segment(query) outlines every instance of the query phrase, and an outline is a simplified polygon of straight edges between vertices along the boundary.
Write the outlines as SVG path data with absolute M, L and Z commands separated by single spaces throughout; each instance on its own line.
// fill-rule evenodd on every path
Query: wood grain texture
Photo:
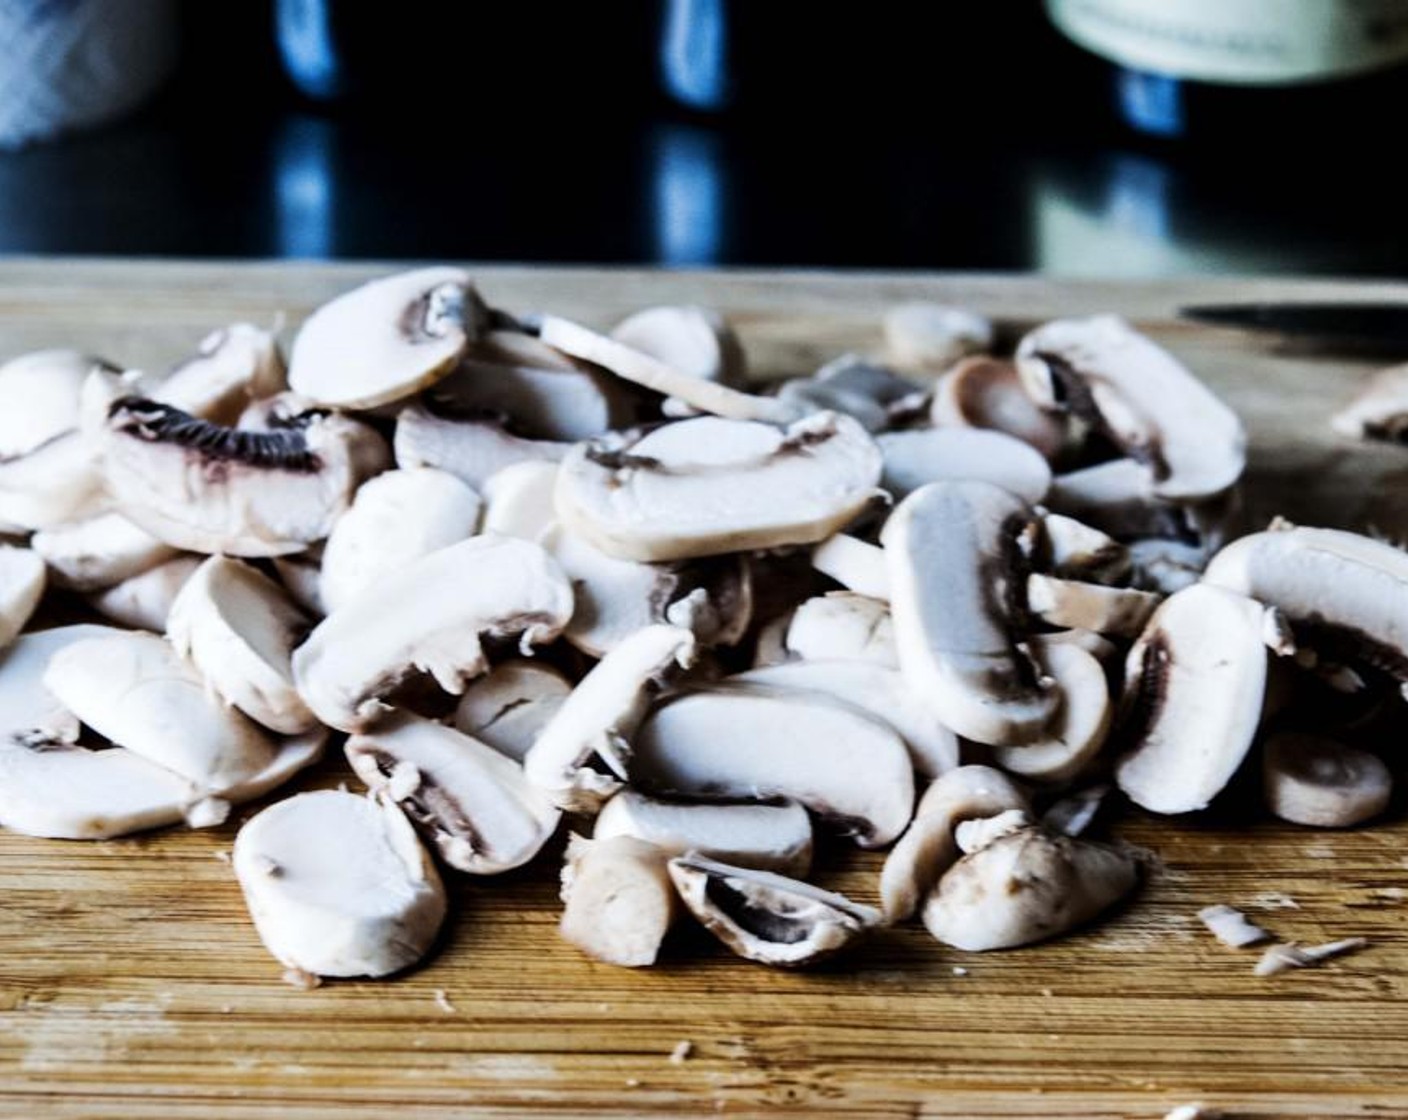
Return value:
M 1160 1117 L 1173 1105 L 1201 1099 L 1235 1116 L 1408 1117 L 1408 828 L 1400 812 L 1368 830 L 1327 835 L 1261 821 L 1239 828 L 1213 817 L 1175 824 L 1131 813 L 1118 834 L 1157 851 L 1163 863 L 1133 905 L 1089 931 L 1048 946 L 997 954 L 964 954 L 941 947 L 915 926 L 885 932 L 852 958 L 818 972 L 787 975 L 736 961 L 698 933 L 681 933 L 659 969 L 633 972 L 587 962 L 555 935 L 557 846 L 525 871 L 493 880 L 453 880 L 454 921 L 427 965 L 391 983 L 334 982 L 308 993 L 286 987 L 248 922 L 229 865 L 221 859 L 247 809 L 222 828 L 84 845 L 0 835 L 0 1116 L 361 1118 L 522 1114 L 757 1114 L 775 1107 L 873 1117 Z M 1408 451 L 1356 445 L 1332 435 L 1325 420 L 1369 368 L 1354 362 L 1272 351 L 1238 335 L 1173 323 L 1172 309 L 1188 299 L 1408 296 L 1405 285 L 1227 281 L 1144 285 L 1055 283 L 1003 277 L 645 272 L 477 268 L 486 295 L 510 309 L 545 307 L 601 324 L 644 303 L 689 300 L 718 305 L 736 321 L 761 377 L 803 373 L 842 350 L 877 348 L 879 312 L 900 298 L 932 297 L 973 306 L 1017 325 L 1059 313 L 1117 309 L 1142 322 L 1236 406 L 1252 428 L 1249 515 L 1408 532 Z M 86 347 L 128 364 L 160 368 L 182 356 L 207 329 L 234 318 L 293 321 L 377 267 L 17 261 L 0 263 L 0 356 L 48 344 Z M 1195 910 L 1216 901 L 1238 905 L 1280 936 L 1312 942 L 1362 934 L 1370 947 L 1316 969 L 1259 980 L 1250 972 L 1257 952 L 1224 949 L 1197 925 Z M 838 853 L 828 883 L 873 902 L 878 857 Z M 303 784 L 335 784 L 348 774 L 331 763 Z M 694 1043 L 688 1061 L 668 1060 L 680 1040 Z

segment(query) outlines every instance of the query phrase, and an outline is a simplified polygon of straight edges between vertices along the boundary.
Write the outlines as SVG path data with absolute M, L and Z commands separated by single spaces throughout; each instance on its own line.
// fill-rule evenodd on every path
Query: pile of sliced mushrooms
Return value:
M 240 827 L 231 859 L 259 937 L 295 979 L 389 975 L 420 960 L 447 917 L 444 873 L 491 876 L 528 864 L 565 829 L 561 934 L 591 957 L 628 967 L 653 964 L 671 928 L 690 916 L 740 956 L 770 965 L 803 966 L 850 946 L 875 928 L 918 918 L 937 940 L 969 952 L 1029 945 L 1093 920 L 1137 889 L 1140 853 L 1086 834 L 1111 787 L 1151 813 L 1203 810 L 1240 773 L 1260 773 L 1271 813 L 1311 827 L 1352 826 L 1383 811 L 1392 783 L 1377 756 L 1283 718 L 1298 696 L 1328 696 L 1345 728 L 1363 724 L 1408 675 L 1408 554 L 1352 532 L 1281 525 L 1237 536 L 1246 440 L 1239 418 L 1173 356 L 1114 316 L 1050 321 L 998 356 L 990 323 L 962 310 L 912 303 L 887 316 L 885 360 L 848 356 L 764 392 L 750 385 L 739 340 L 720 315 L 698 306 L 653 306 L 602 333 L 558 316 L 491 308 L 461 269 L 427 268 L 378 279 L 324 304 L 298 330 L 286 365 L 273 334 L 245 323 L 222 328 L 164 377 L 126 370 L 91 355 L 52 349 L 0 365 L 0 825 L 33 836 L 95 840 L 181 823 L 201 829 L 296 779 L 336 741 L 367 794 L 328 788 L 275 801 Z M 888 852 L 871 900 L 855 901 L 811 883 L 815 829 Z

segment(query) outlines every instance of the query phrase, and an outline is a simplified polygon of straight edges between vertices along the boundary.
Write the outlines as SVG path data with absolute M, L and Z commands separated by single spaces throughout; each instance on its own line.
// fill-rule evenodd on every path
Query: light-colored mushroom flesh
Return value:
M 526 659 L 502 662 L 468 685 L 461 697 L 453 717 L 454 727 L 486 744 L 520 763 L 540 733 L 572 691 L 573 685 L 555 668 Z
M 556 518 L 554 499 L 558 469 L 555 462 L 527 460 L 503 467 L 488 478 L 483 489 L 485 507 L 482 530 L 536 541 Z
M 234 323 L 209 333 L 200 343 L 195 355 L 178 365 L 152 389 L 153 398 L 195 416 L 220 424 L 234 424 L 251 403 L 272 397 L 287 389 L 286 369 L 273 333 L 247 323 Z
M 990 349 L 994 341 L 993 325 L 985 317 L 967 309 L 925 301 L 912 301 L 897 305 L 886 312 L 883 319 L 883 330 L 888 353 L 901 367 L 934 373 L 942 372 L 964 357 Z
M 558 518 L 602 551 L 627 560 L 662 561 L 820 541 L 846 525 L 873 500 L 882 461 L 873 441 L 854 420 L 834 413 L 818 413 L 783 429 L 762 423 L 702 417 L 667 424 L 638 439 L 612 439 L 577 445 L 562 463 L 556 495 Z
M 837 533 L 813 549 L 811 556 L 812 566 L 857 594 L 888 602 L 889 596 L 888 573 L 883 549 L 844 533 Z
M 88 353 L 69 349 L 48 349 L 22 354 L 0 364 L 0 398 L 6 401 L 6 408 L 0 412 L 0 464 L 26 455 L 78 426 L 80 396 L 88 375 L 95 369 L 115 370 L 109 363 Z
M 555 833 L 560 814 L 551 801 L 528 782 L 519 763 L 452 727 L 400 712 L 348 740 L 344 751 L 355 772 L 371 790 L 397 803 L 449 867 L 485 876 L 510 870 L 529 862 Z
M 898 500 L 927 484 L 938 481 L 977 480 L 997 485 L 1033 505 L 1044 499 L 1053 479 L 1047 460 L 1023 441 L 999 432 L 972 428 L 931 428 L 886 432 L 875 437 L 885 462 L 880 484 Z
M 488 669 L 482 639 L 518 636 L 524 651 L 557 638 L 572 612 L 572 591 L 557 565 L 540 546 L 520 539 L 484 534 L 433 552 L 377 580 L 348 604 L 322 621 L 293 656 L 295 680 L 304 700 L 321 721 L 340 730 L 360 731 L 389 707 L 385 699 L 400 684 L 417 674 L 429 674 L 444 691 L 459 695 L 467 682 Z
M 1368 751 L 1315 735 L 1285 732 L 1270 735 L 1264 744 L 1262 758 L 1263 788 L 1268 808 L 1282 820 L 1314 827 L 1335 828 L 1356 826 L 1381 814 L 1388 806 L 1393 786 L 1392 774 L 1382 760 Z
M 428 952 L 446 915 L 445 890 L 430 858 L 403 814 L 394 805 L 340 791 L 320 791 L 291 797 L 262 811 L 242 826 L 233 847 L 232 862 L 258 934 L 269 952 L 285 966 L 318 977 L 384 976 L 412 966 Z
M 1365 384 L 1350 403 L 1332 417 L 1331 426 L 1336 432 L 1349 437 L 1402 443 L 1408 435 L 1408 362 L 1382 369 Z
M 1015 437 L 1032 447 L 1049 461 L 1054 461 L 1064 448 L 1067 434 L 1065 418 L 1039 408 L 1023 389 L 1015 363 L 1009 360 L 982 355 L 963 359 L 940 379 L 935 386 L 930 411 L 931 422 L 937 427 L 961 427 L 996 430 Z
M 107 503 L 103 491 L 103 478 L 96 465 L 88 442 L 80 432 L 72 430 L 56 436 L 22 455 L 9 459 L 0 458 L 0 522 L 25 531 L 57 526 L 97 514 Z
M 933 482 L 910 495 L 894 511 L 881 533 L 889 570 L 892 610 L 900 667 L 910 685 L 946 726 L 974 741 L 996 745 L 1019 745 L 1039 736 L 1055 712 L 1058 697 L 1022 645 L 1025 604 L 1024 561 L 1016 538 L 1032 523 L 1033 511 L 1019 498 L 986 482 Z
M 848 592 L 834 592 L 806 600 L 796 608 L 786 626 L 783 647 L 788 654 L 807 660 L 866 660 L 891 668 L 899 668 L 899 658 L 895 639 L 893 621 L 887 604 L 877 599 Z
M 1032 614 L 1053 627 L 1085 629 L 1103 634 L 1131 638 L 1139 634 L 1161 601 L 1161 595 L 1132 588 L 1114 587 L 1034 573 L 1028 577 L 1026 587 L 1027 605 Z
M 741 389 L 747 381 L 746 357 L 739 339 L 722 315 L 713 309 L 694 305 L 663 305 L 643 309 L 627 317 L 611 330 L 611 339 L 649 356 L 679 372 L 698 379 Z
M 880 432 L 897 422 L 922 411 L 925 395 L 919 386 L 884 367 L 876 365 L 854 354 L 848 354 L 828 363 L 812 377 L 792 379 L 782 383 L 777 390 L 778 399 L 793 405 L 802 413 L 833 411 L 849 415 L 870 432 Z
M 1039 545 L 1042 563 L 1053 574 L 1062 578 L 1109 584 L 1121 582 L 1129 575 L 1132 565 L 1130 549 L 1100 530 L 1065 515 L 1047 512 L 1040 517 L 1042 530 Z
M 510 432 L 501 419 L 474 414 L 458 415 L 442 413 L 422 402 L 405 407 L 397 416 L 394 440 L 395 461 L 401 468 L 432 467 L 448 472 L 481 493 L 490 478 L 508 466 L 525 462 L 558 462 L 566 456 L 572 445 L 561 441 L 533 439 Z
M 994 760 L 1005 769 L 1026 779 L 1043 782 L 1065 782 L 1076 778 L 1095 760 L 1106 740 L 1112 722 L 1112 707 L 1105 670 L 1094 656 L 1072 643 L 1043 643 L 1040 652 L 1043 667 L 1053 677 L 1061 695 L 1060 707 L 1041 740 L 1023 746 L 994 748 Z
M 43 559 L 30 549 L 0 543 L 0 652 L 9 646 L 21 632 L 38 606 L 46 586 L 46 568 Z
M 137 576 L 175 557 L 177 550 L 139 527 L 119 513 L 108 512 L 80 521 L 35 532 L 30 545 L 46 562 L 55 585 L 82 592 L 102 590 Z
M 562 898 L 565 905 L 559 927 L 563 938 L 597 960 L 625 967 L 645 967 L 655 963 L 660 947 L 678 911 L 678 899 L 668 872 L 666 853 L 651 843 L 626 835 L 588 840 L 576 835 L 570 839 L 562 872 Z

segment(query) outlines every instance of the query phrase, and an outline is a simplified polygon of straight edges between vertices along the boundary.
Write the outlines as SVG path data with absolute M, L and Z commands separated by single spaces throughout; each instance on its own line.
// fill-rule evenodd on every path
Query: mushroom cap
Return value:
M 559 519 L 602 551 L 623 559 L 659 561 L 822 541 L 858 515 L 872 499 L 880 474 L 880 455 L 873 441 L 853 419 L 832 413 L 818 413 L 781 430 L 763 423 L 702 417 L 667 424 L 630 443 L 595 442 L 577 445 L 563 462 L 555 498 Z
M 1060 707 L 1042 739 L 1022 746 L 994 748 L 994 761 L 1005 769 L 1026 779 L 1045 782 L 1065 782 L 1074 779 L 1094 761 L 1106 741 L 1112 722 L 1112 705 L 1105 670 L 1095 656 L 1071 642 L 1053 642 L 1041 641 L 1040 654 L 1044 668 L 1054 679 L 1061 695 Z
M 23 456 L 78 426 L 80 396 L 83 385 L 93 368 L 112 368 L 104 360 L 79 351 L 67 349 L 48 349 L 20 355 L 0 365 L 0 397 L 7 404 L 0 412 L 0 462 Z
M 458 268 L 436 267 L 405 272 L 374 280 L 341 295 L 315 310 L 302 326 L 292 348 L 288 383 L 295 391 L 322 405 L 346 408 L 371 408 L 407 397 L 450 373 L 468 345 L 482 330 L 488 315 L 466 273 Z
M 397 417 L 394 444 L 396 464 L 402 468 L 433 467 L 446 471 L 480 492 L 492 477 L 510 465 L 526 462 L 558 462 L 566 456 L 572 446 L 564 442 L 523 438 L 507 431 L 501 419 L 480 415 L 451 416 L 438 414 L 422 402 L 405 407 Z
M 898 500 L 931 482 L 950 480 L 978 480 L 997 485 L 1031 504 L 1042 502 L 1052 482 L 1051 468 L 1043 456 L 1027 444 L 1001 432 L 972 428 L 929 428 L 880 433 L 876 438 L 884 463 L 881 485 Z
M 1132 566 L 1130 549 L 1107 534 L 1074 518 L 1046 511 L 1041 517 L 1042 530 L 1039 545 L 1042 564 L 1058 577 L 1107 584 L 1123 582 Z
M 909 301 L 888 309 L 883 319 L 883 328 L 886 345 L 893 359 L 902 366 L 937 372 L 941 372 L 963 357 L 991 348 L 995 339 L 992 324 L 983 316 L 968 309 L 945 305 L 930 301 Z
M 1050 461 L 1055 459 L 1065 447 L 1067 427 L 1065 419 L 1039 408 L 1022 388 L 1015 362 L 984 355 L 964 358 L 939 380 L 935 387 L 929 417 L 935 427 L 960 427 L 995 430 L 1020 439 Z
M 270 953 L 286 966 L 322 976 L 384 976 L 415 964 L 432 945 L 447 912 L 444 888 L 429 857 L 403 814 L 393 805 L 337 790 L 301 794 L 274 804 L 249 820 L 240 830 L 233 847 L 233 865 L 258 934 Z
M 429 673 L 446 692 L 461 694 L 467 681 L 487 670 L 481 638 L 522 635 L 523 648 L 553 641 L 565 627 L 573 606 L 572 590 L 560 568 L 540 546 L 520 539 L 485 534 L 445 547 L 377 580 L 319 624 L 293 657 L 294 677 L 305 702 L 324 724 L 348 731 L 360 731 L 387 708 L 383 698 L 412 673 Z
M 569 843 L 562 875 L 564 910 L 559 929 L 563 938 L 597 960 L 626 967 L 641 967 L 653 964 L 678 908 L 676 894 L 667 869 L 665 852 L 651 844 L 624 834 L 611 837 L 588 840 L 573 835 Z
M 33 535 L 31 545 L 47 564 L 56 585 L 79 591 L 96 591 L 110 587 L 141 574 L 175 557 L 177 550 L 141 528 L 119 513 L 107 512 L 86 519 L 41 530 Z
M 0 522 L 24 531 L 48 528 L 92 516 L 104 506 L 103 481 L 88 443 L 76 429 L 58 435 L 18 457 L 0 460 Z
M 642 309 L 618 323 L 611 331 L 611 339 L 659 361 L 688 376 L 732 387 L 742 387 L 747 381 L 746 358 L 739 339 L 722 315 L 713 309 L 696 305 L 663 305 Z
M 547 368 L 498 356 L 492 349 L 472 349 L 450 374 L 428 391 L 450 413 L 501 415 L 517 430 L 542 438 L 570 442 L 596 436 L 611 429 L 627 412 L 621 385 L 596 368 L 566 361 Z
M 1379 815 L 1388 805 L 1394 780 L 1387 766 L 1375 755 L 1367 751 L 1315 735 L 1285 732 L 1269 736 L 1263 747 L 1263 787 L 1268 807 L 1280 819 L 1314 827 L 1334 828 L 1355 826 Z
M 1408 362 L 1380 370 L 1363 385 L 1352 401 L 1332 418 L 1331 427 L 1342 435 L 1365 439 L 1380 439 L 1402 443 L 1408 424 Z
M 249 404 L 281 394 L 287 387 L 285 366 L 273 333 L 243 322 L 216 329 L 201 341 L 195 355 L 178 365 L 152 389 L 152 398 L 195 416 L 220 424 L 233 424 Z
M 21 632 L 37 608 L 46 586 L 46 569 L 43 559 L 30 549 L 0 543 L 0 651 L 4 650 Z
M 1065 629 L 1074 628 L 1131 638 L 1140 633 L 1162 599 L 1160 594 L 1126 587 L 1111 587 L 1079 580 L 1070 580 L 1034 573 L 1028 576 L 1026 587 L 1027 607 L 1033 614 L 1051 626 Z
M 557 669 L 526 659 L 502 662 L 467 686 L 456 709 L 452 722 L 458 730 L 485 743 L 506 756 L 521 762 L 537 737 L 571 692 L 573 685 Z

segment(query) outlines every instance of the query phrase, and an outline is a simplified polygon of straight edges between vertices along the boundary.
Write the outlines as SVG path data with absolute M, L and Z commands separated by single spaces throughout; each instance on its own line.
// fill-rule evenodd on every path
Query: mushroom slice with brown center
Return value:
M 926 301 L 912 301 L 897 305 L 886 312 L 883 321 L 884 338 L 890 355 L 900 366 L 935 373 L 942 372 L 964 357 L 990 349 L 995 341 L 992 323 L 981 315 L 968 309 Z
M 593 838 L 599 841 L 626 835 L 649 843 L 672 857 L 694 852 L 735 865 L 771 870 L 790 875 L 805 875 L 811 865 L 813 842 L 811 819 L 804 808 L 795 801 L 729 803 L 653 798 L 631 789 L 623 789 L 604 804 L 594 823 Z
M 664 305 L 644 309 L 629 316 L 611 330 L 611 339 L 649 356 L 682 373 L 697 379 L 737 388 L 745 385 L 747 372 L 745 353 L 737 336 L 724 318 L 715 309 L 694 305 Z
M 1014 361 L 984 356 L 967 357 L 940 379 L 935 388 L 929 417 L 935 427 L 960 427 L 996 430 L 1020 439 L 1051 462 L 1059 455 L 1066 443 L 1067 425 L 1064 418 L 1040 409 L 1023 389 Z
M 294 675 L 303 699 L 323 723 L 346 731 L 360 731 L 388 708 L 385 698 L 415 673 L 429 674 L 447 693 L 462 694 L 466 682 L 488 669 L 482 639 L 519 636 L 523 650 L 555 640 L 572 614 L 572 589 L 558 566 L 539 545 L 514 538 L 483 534 L 429 554 L 381 578 L 319 624 L 293 657 Z
M 1071 410 L 1098 426 L 1122 451 L 1151 468 L 1156 495 L 1172 499 L 1199 499 L 1222 493 L 1238 481 L 1246 464 L 1246 434 L 1238 417 L 1179 361 L 1117 316 L 1099 316 L 1091 318 L 1054 320 L 1026 335 L 1017 348 L 1018 373 L 1036 403 L 1052 410 Z
M 672 858 L 668 868 L 682 901 L 702 924 L 740 957 L 765 964 L 792 968 L 815 963 L 845 948 L 880 923 L 880 912 L 834 893 L 770 872 L 734 866 L 695 854 Z
M 1268 807 L 1280 819 L 1314 827 L 1331 828 L 1351 827 L 1378 816 L 1388 805 L 1394 781 L 1387 766 L 1376 756 L 1367 751 L 1318 736 L 1306 734 L 1282 733 L 1270 736 L 1263 747 L 1263 787 Z
M 1094 919 L 1132 891 L 1138 883 L 1138 865 L 1131 853 L 1102 844 L 1048 832 L 1037 825 L 1010 832 L 1001 829 L 996 836 L 958 860 L 944 875 L 925 903 L 922 919 L 933 937 L 951 946 L 971 952 L 1017 947 L 1059 935 Z
M 431 468 L 404 468 L 383 473 L 363 484 L 357 491 L 350 508 L 337 520 L 324 546 L 319 597 L 329 613 L 353 600 L 360 592 L 380 578 L 429 553 L 474 535 L 483 505 L 477 493 L 453 475 Z
M 804 413 L 831 410 L 849 415 L 871 432 L 880 432 L 898 419 L 921 411 L 925 398 L 923 390 L 913 382 L 853 354 L 847 354 L 828 363 L 812 377 L 792 379 L 783 383 L 778 390 L 778 399 L 791 403 Z
M 926 484 L 943 480 L 975 480 L 993 483 L 1032 504 L 1042 501 L 1051 485 L 1052 475 L 1047 461 L 1030 446 L 1001 432 L 962 428 L 930 428 L 881 433 L 876 439 L 884 460 L 881 485 L 898 500 Z
M 7 648 L 26 625 L 39 603 L 46 585 L 46 569 L 43 559 L 30 549 L 0 544 L 0 652 Z
M 556 669 L 527 660 L 513 660 L 501 663 L 467 686 L 457 707 L 452 721 L 458 730 L 483 742 L 520 763 L 538 736 L 572 691 L 572 684 Z
M 446 914 L 446 893 L 432 862 L 406 818 L 394 805 L 340 791 L 327 790 L 302 794 L 274 804 L 249 820 L 240 830 L 233 848 L 233 866 L 258 934 L 269 952 L 287 967 L 315 976 L 384 976 L 415 964 L 430 949 Z
M 480 414 L 454 415 L 441 413 L 423 401 L 403 409 L 397 418 L 394 442 L 396 464 L 402 468 L 433 467 L 446 471 L 477 490 L 483 490 L 489 479 L 507 467 L 522 462 L 558 462 L 572 449 L 570 444 L 558 441 L 530 439 L 508 432 L 501 418 Z
M 1027 579 L 1027 605 L 1032 614 L 1054 627 L 1086 629 L 1098 633 L 1131 638 L 1138 635 L 1163 598 L 1155 593 L 1131 588 L 1115 587 L 1033 573 Z
M 761 423 L 701 417 L 663 425 L 642 438 L 596 441 L 576 446 L 562 464 L 556 496 L 557 513 L 565 525 L 604 552 L 623 559 L 659 561 L 822 541 L 856 517 L 874 498 L 882 461 L 873 441 L 852 418 L 822 412 L 782 429 Z
M 1039 546 L 1041 564 L 1058 577 L 1105 584 L 1119 583 L 1129 574 L 1132 564 L 1130 550 L 1107 534 L 1074 518 L 1046 511 L 1041 516 L 1042 531 Z
M 989 483 L 972 481 L 932 483 L 914 492 L 897 507 L 880 534 L 889 569 L 892 613 L 901 669 L 910 684 L 946 726 L 969 739 L 995 745 L 1017 745 L 1037 738 L 1053 716 L 1059 698 L 1020 643 L 1025 622 L 1025 560 L 1017 539 L 1032 523 L 1035 513 L 1017 497 Z
M 841 828 L 864 847 L 883 847 L 900 834 L 910 819 L 914 799 L 912 762 L 902 740 L 891 727 L 852 705 L 819 694 L 760 685 L 721 684 L 673 697 L 653 710 L 633 739 L 629 772 L 632 784 L 650 793 L 727 800 L 754 797 L 789 797 Z
M 962 821 L 997 815 L 1008 810 L 1030 811 L 1031 806 L 1026 794 L 1005 774 L 989 766 L 967 765 L 950 770 L 933 781 L 919 801 L 910 826 L 886 858 L 880 881 L 881 907 L 887 922 L 899 922 L 913 915 L 922 898 L 959 855 L 954 832 Z
M 220 424 L 233 424 L 251 402 L 275 396 L 287 388 L 285 364 L 273 334 L 248 323 L 235 323 L 212 332 L 202 340 L 195 355 L 177 366 L 151 390 L 153 398 L 195 416 Z
M 284 734 L 298 734 L 312 730 L 318 722 L 299 695 L 294 684 L 291 663 L 293 648 L 305 634 L 310 624 L 277 583 L 240 561 L 217 555 L 208 559 L 185 584 L 172 606 L 168 621 L 168 636 L 176 649 L 199 669 L 209 688 L 219 697 L 265 727 Z
M 119 513 L 108 512 L 84 520 L 39 531 L 32 538 L 31 545 L 45 560 L 57 585 L 84 592 L 105 589 L 141 574 L 175 557 L 177 550 L 144 530 Z
M 565 906 L 559 929 L 563 938 L 597 960 L 630 968 L 653 965 L 678 908 L 678 899 L 667 869 L 667 854 L 655 845 L 623 834 L 612 837 L 588 840 L 576 835 L 570 839 L 562 872 L 561 893 Z
M 1054 679 L 1061 694 L 1061 705 L 1041 740 L 1019 747 L 999 747 L 994 749 L 994 761 L 1005 769 L 1027 779 L 1045 782 L 1066 782 L 1076 777 L 1092 763 L 1105 743 L 1111 725 L 1112 705 L 1104 668 L 1094 656 L 1075 644 L 1041 641 L 1040 652 L 1043 666 Z
M 1157 610 L 1129 654 L 1121 715 L 1121 738 L 1131 746 L 1116 768 L 1118 786 L 1136 803 L 1154 812 L 1174 814 L 1203 809 L 1224 788 L 1245 757 L 1260 723 L 1267 681 L 1266 608 L 1249 598 L 1200 583 L 1170 596 Z
M 155 537 L 180 549 L 243 556 L 270 556 L 299 551 L 328 534 L 364 477 L 381 467 L 386 448 L 370 427 L 345 417 L 312 410 L 292 419 L 286 428 L 265 432 L 220 427 L 163 404 L 137 398 L 120 398 L 113 403 L 98 438 L 100 462 L 119 512 Z
M 344 751 L 355 772 L 373 791 L 395 801 L 450 867 L 487 876 L 510 870 L 531 860 L 555 832 L 560 815 L 549 799 L 529 784 L 519 763 L 455 729 L 422 718 L 400 713 L 349 739 Z
M 587 674 L 548 721 L 523 760 L 527 778 L 563 808 L 576 811 L 593 811 L 622 785 L 632 754 L 632 740 L 660 679 L 673 670 L 691 664 L 696 650 L 693 633 L 678 627 L 660 625 L 644 627 L 618 644 Z M 591 768 L 590 760 L 601 760 L 613 773 L 607 774 Z
M 366 283 L 321 306 L 305 321 L 293 344 L 288 382 L 295 391 L 322 405 L 345 408 L 371 408 L 407 397 L 450 373 L 470 342 L 481 334 L 489 317 L 466 273 L 457 268 L 437 267 L 401 273 Z
M 871 661 L 890 668 L 899 668 L 899 661 L 891 615 L 887 603 L 871 597 L 847 592 L 833 592 L 807 600 L 798 606 L 787 623 L 783 643 L 786 652 L 804 660 L 856 660 Z

